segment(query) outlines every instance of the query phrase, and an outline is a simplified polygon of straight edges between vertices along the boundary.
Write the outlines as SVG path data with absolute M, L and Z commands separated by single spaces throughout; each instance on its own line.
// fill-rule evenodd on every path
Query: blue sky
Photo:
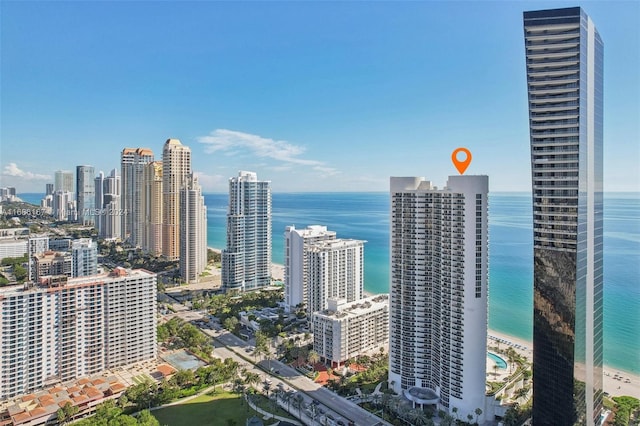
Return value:
M 592 17 L 605 43 L 605 187 L 606 191 L 640 191 L 640 2 L 632 2 L 404 2 L 80 2 L 1 2 L 0 186 L 16 186 L 19 192 L 42 192 L 55 171 L 86 163 L 106 172 L 119 166 L 120 151 L 125 147 L 149 147 L 159 160 L 165 139 L 178 138 L 193 150 L 193 166 L 207 192 L 226 192 L 228 179 L 240 170 L 256 171 L 260 179 L 272 181 L 273 191 L 388 191 L 389 176 L 424 176 L 441 186 L 456 171 L 450 161 L 451 151 L 464 145 L 474 154 L 466 174 L 489 174 L 491 191 L 528 191 L 530 187 L 529 144 L 522 11 L 580 5 Z

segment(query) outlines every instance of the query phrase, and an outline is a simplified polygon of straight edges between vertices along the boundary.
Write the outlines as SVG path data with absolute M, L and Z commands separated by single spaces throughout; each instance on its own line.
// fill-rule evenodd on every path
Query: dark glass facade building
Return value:
M 532 170 L 534 241 L 534 380 L 533 425 L 598 424 L 602 405 L 603 322 L 603 276 L 602 245 L 603 241 L 602 154 L 603 130 L 603 44 L 593 22 L 580 7 L 526 12 L 524 18 Z

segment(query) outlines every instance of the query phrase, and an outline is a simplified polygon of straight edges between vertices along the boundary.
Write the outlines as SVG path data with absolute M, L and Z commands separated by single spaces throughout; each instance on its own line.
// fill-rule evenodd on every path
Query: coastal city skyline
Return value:
M 636 285 L 640 274 L 640 124 L 640 27 L 640 4 L 630 2 L 575 4 L 560 2 L 423 2 L 122 2 L 2 3 L 0 129 L 0 392 L 0 425 L 95 424 L 105 415 L 124 423 L 131 408 L 141 425 L 200 423 L 252 424 L 270 416 L 302 425 L 568 425 L 631 424 L 640 417 L 640 294 Z M 233 409 L 219 409 L 216 385 Z M 186 409 L 179 419 L 163 420 L 174 409 Z
M 303 3 L 299 4 L 159 3 L 4 3 L 2 7 L 2 78 L 0 158 L 0 186 L 16 186 L 19 192 L 42 192 L 58 169 L 74 170 L 77 165 L 88 164 L 106 173 L 119 165 L 118 152 L 124 146 L 156 147 L 169 137 L 179 138 L 191 147 L 203 192 L 225 192 L 228 179 L 240 170 L 253 170 L 273 183 L 273 191 L 385 191 L 388 175 L 425 175 L 445 176 L 451 173 L 450 151 L 466 145 L 475 155 L 467 174 L 491 173 L 494 191 L 530 191 L 530 171 L 520 165 L 530 161 L 522 31 L 518 23 L 523 10 L 574 6 L 567 2 L 439 3 Z M 640 60 L 639 29 L 634 25 L 640 6 L 632 2 L 592 2 L 587 7 L 606 43 L 604 141 L 605 191 L 640 191 L 640 175 L 637 169 L 639 130 L 635 119 L 640 111 L 637 93 Z

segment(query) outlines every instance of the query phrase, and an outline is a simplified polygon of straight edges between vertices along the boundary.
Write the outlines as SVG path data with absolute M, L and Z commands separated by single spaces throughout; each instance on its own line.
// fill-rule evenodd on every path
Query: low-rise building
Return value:
M 21 257 L 28 253 L 28 240 L 26 239 L 4 238 L 0 240 L 0 260 L 6 258 L 10 258 Z
M 37 281 L 42 277 L 49 276 L 58 276 L 63 275 L 69 277 L 73 277 L 73 259 L 71 254 L 67 252 L 62 252 L 46 251 L 42 253 L 35 254 L 32 258 L 34 280 Z
M 375 351 L 389 344 L 389 303 L 387 293 L 364 298 L 353 302 L 348 302 L 344 299 L 331 298 L 327 299 L 328 309 L 313 313 L 314 349 L 325 362 L 330 362 L 332 367 L 341 366 L 346 360 Z

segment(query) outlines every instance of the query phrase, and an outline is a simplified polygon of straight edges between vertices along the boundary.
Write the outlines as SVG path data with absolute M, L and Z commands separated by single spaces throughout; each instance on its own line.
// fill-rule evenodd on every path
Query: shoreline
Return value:
M 611 396 L 620 396 L 625 395 L 640 398 L 640 374 L 634 373 L 605 364 L 603 367 L 603 389 Z M 515 349 L 529 360 L 532 361 L 532 349 L 533 345 L 531 341 L 492 329 L 488 329 L 487 342 L 495 344 L 496 341 L 490 337 L 496 337 L 520 346 L 522 348 L 514 347 Z M 271 274 L 274 279 L 284 282 L 284 265 L 271 262 Z M 377 294 L 365 290 L 363 293 L 365 297 L 371 296 Z M 213 247 L 207 247 L 216 252 L 221 253 L 221 250 Z M 631 383 L 625 383 L 623 379 L 629 379 Z M 614 377 L 622 377 L 622 380 L 618 380 Z
M 640 375 L 604 364 L 603 367 L 603 390 L 611 396 L 632 396 L 640 399 Z M 532 342 L 525 339 L 520 338 L 491 329 L 489 329 L 488 334 L 487 341 L 494 346 L 496 341 L 492 336 L 503 340 L 512 343 L 512 347 L 519 353 L 524 356 L 530 361 L 532 361 Z M 625 383 L 624 379 L 629 379 L 631 383 Z M 619 380 L 615 377 L 623 377 Z M 520 348 L 513 345 L 520 345 Z M 502 346 L 507 343 L 501 343 Z M 527 349 L 520 349 L 523 347 Z

